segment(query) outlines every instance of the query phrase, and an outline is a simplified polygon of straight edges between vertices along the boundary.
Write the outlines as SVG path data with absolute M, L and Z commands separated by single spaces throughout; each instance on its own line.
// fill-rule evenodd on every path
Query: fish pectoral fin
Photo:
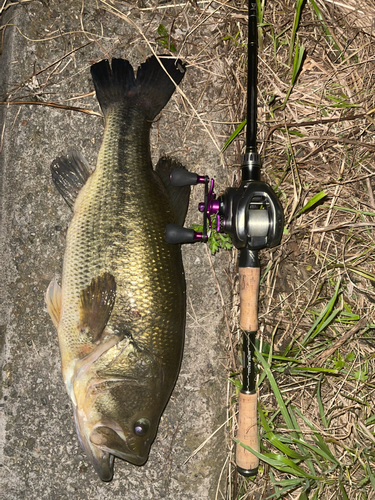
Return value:
M 56 158 L 51 164 L 52 179 L 56 187 L 70 208 L 72 209 L 78 194 L 90 176 L 90 168 L 88 162 L 79 151 L 70 151 L 67 155 Z
M 81 291 L 80 298 L 80 327 L 84 329 L 88 328 L 92 335 L 94 342 L 99 340 L 110 317 L 114 305 L 116 294 L 116 284 L 114 276 L 106 271 L 101 275 L 93 278 L 89 286 L 85 289 Z
M 175 169 L 186 169 L 183 165 L 176 161 L 168 157 L 161 157 L 155 168 L 155 171 L 162 181 L 167 191 L 175 218 L 175 222 L 180 225 L 184 224 L 189 202 L 190 190 L 190 186 L 177 187 L 172 185 L 170 181 L 170 173 Z
M 60 321 L 61 311 L 61 307 L 62 293 L 61 288 L 58 284 L 56 280 L 52 280 L 47 289 L 45 296 L 45 300 L 48 312 L 54 325 L 57 329 Z

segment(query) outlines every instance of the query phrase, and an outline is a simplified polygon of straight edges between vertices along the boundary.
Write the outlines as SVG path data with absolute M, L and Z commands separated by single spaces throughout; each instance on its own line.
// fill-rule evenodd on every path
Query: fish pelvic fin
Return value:
M 90 168 L 88 162 L 80 152 L 72 150 L 67 155 L 56 158 L 51 164 L 52 179 L 56 187 L 70 208 L 72 209 L 78 194 L 90 176 Z
M 168 157 L 161 157 L 158 162 L 155 168 L 155 172 L 159 175 L 167 191 L 175 218 L 174 222 L 180 225 L 184 224 L 189 202 L 190 190 L 190 186 L 177 187 L 172 185 L 170 181 L 170 175 L 172 170 L 177 169 L 184 169 L 185 167 L 178 162 Z
M 152 56 L 138 68 L 136 78 L 131 63 L 122 59 L 112 59 L 111 66 L 108 60 L 104 60 L 91 67 L 91 73 L 96 91 L 96 95 L 104 115 L 115 105 L 124 105 L 130 108 L 142 108 L 148 120 L 153 120 L 168 102 L 176 87 L 183 78 L 185 71 L 185 66 L 180 60 L 164 56 Z
M 80 298 L 80 327 L 84 329 L 88 328 L 92 335 L 93 342 L 99 340 L 110 317 L 114 304 L 116 296 L 116 284 L 114 276 L 108 272 L 104 272 L 103 274 L 92 279 L 91 283 L 87 288 L 81 291 Z
M 62 293 L 61 288 L 58 284 L 56 280 L 52 280 L 47 289 L 45 296 L 45 300 L 48 312 L 54 325 L 57 329 L 60 321 L 61 313 L 61 309 Z

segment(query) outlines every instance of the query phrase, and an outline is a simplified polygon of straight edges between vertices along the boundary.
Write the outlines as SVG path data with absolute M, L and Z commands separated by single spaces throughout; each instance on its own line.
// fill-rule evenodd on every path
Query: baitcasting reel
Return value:
M 233 244 L 237 249 L 259 250 L 267 247 L 271 248 L 279 244 L 283 233 L 283 212 L 279 201 L 274 191 L 267 183 L 260 181 L 260 159 L 258 153 L 251 152 L 243 155 L 242 174 L 242 182 L 238 188 L 228 188 L 225 193 L 217 198 L 214 192 L 214 180 L 182 169 L 176 169 L 171 172 L 170 181 L 173 186 L 180 186 L 205 184 L 205 192 L 204 203 L 199 203 L 198 210 L 203 213 L 203 233 L 174 224 L 167 225 L 165 235 L 166 241 L 171 244 L 192 243 L 199 241 L 207 242 L 207 226 L 211 228 L 211 216 L 216 215 L 216 223 L 217 231 L 230 235 Z
M 239 397 L 238 427 L 237 432 L 236 461 L 238 472 L 245 477 L 256 476 L 260 459 L 241 445 L 245 444 L 259 454 L 259 443 L 257 421 L 257 401 L 255 367 L 255 340 L 258 327 L 258 306 L 260 275 L 260 266 L 257 251 L 264 248 L 271 248 L 279 244 L 283 235 L 284 216 L 280 203 L 273 189 L 267 183 L 260 181 L 260 157 L 253 147 L 248 147 L 242 158 L 242 182 L 238 188 L 228 188 L 225 193 L 216 199 L 213 180 L 181 169 L 172 170 L 170 177 L 171 185 L 180 186 L 205 184 L 205 195 L 204 202 L 199 204 L 198 208 L 203 214 L 203 233 L 174 224 L 170 224 L 166 227 L 165 238 L 167 242 L 172 244 L 191 243 L 198 241 L 207 241 L 207 225 L 211 228 L 211 217 L 216 215 L 216 230 L 230 235 L 232 242 L 240 251 L 239 266 L 240 312 L 240 327 L 243 332 L 242 367 L 242 376 L 243 382 Z

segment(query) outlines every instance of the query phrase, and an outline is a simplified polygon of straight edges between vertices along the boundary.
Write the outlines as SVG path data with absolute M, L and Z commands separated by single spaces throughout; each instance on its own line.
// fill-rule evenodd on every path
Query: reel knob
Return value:
M 200 176 L 196 173 L 190 172 L 184 169 L 174 169 L 170 174 L 170 181 L 172 185 L 177 187 L 181 187 L 189 185 L 195 185 L 201 183 L 205 183 L 206 179 L 205 177 Z
M 207 241 L 207 236 L 204 237 L 202 233 L 197 232 L 192 229 L 187 228 L 171 223 L 166 226 L 165 235 L 165 239 L 168 243 L 173 244 L 193 243 L 199 241 L 203 242 Z

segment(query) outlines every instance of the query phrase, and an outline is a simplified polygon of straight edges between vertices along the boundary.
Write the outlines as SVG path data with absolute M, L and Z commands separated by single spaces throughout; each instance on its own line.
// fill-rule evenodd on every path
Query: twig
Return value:
M 365 327 L 367 322 L 367 316 L 358 321 L 357 324 L 346 333 L 342 336 L 329 348 L 324 351 L 316 360 L 311 362 L 311 365 L 322 366 L 329 357 L 338 349 L 350 338 L 355 335 L 358 331 Z
M 25 3 L 29 3 L 33 1 L 34 0 L 19 0 L 16 2 L 8 3 L 10 4 L 6 5 L 7 1 L 8 0 L 4 0 L 3 4 L 0 9 L 0 14 L 4 11 L 11 7 L 12 6 L 21 4 Z
M 273 126 L 268 132 L 264 141 L 264 144 L 268 142 L 272 134 L 278 129 L 288 127 L 286 128 L 307 127 L 321 124 L 332 123 L 337 123 L 345 121 L 351 121 L 356 119 L 360 119 L 368 116 L 371 112 L 375 111 L 375 109 L 367 113 L 363 113 L 356 115 L 340 117 L 340 118 L 323 119 L 311 121 L 301 122 L 280 123 Z
M 5 97 L 15 93 L 16 92 L 20 89 L 25 86 L 25 85 L 28 81 L 52 67 L 58 64 L 67 57 L 85 47 L 94 42 L 90 41 L 72 50 L 65 54 L 57 60 L 51 63 L 40 70 L 34 73 L 22 83 L 13 89 L 9 91 L 5 94 Z
M 309 136 L 302 138 L 296 139 L 292 144 L 295 145 L 303 142 L 316 141 L 329 141 L 353 145 L 366 148 L 370 150 L 375 151 L 375 144 L 372 144 L 359 141 L 335 136 Z
M 234 415 L 225 420 L 223 424 L 222 424 L 200 445 L 194 451 L 183 463 L 183 465 L 184 465 L 202 449 L 212 437 L 230 421 L 234 416 Z
M 64 110 L 68 110 L 80 112 L 87 114 L 102 117 L 104 116 L 102 114 L 88 109 L 71 106 L 61 105 L 55 103 L 47 102 L 22 101 L 4 101 L 0 103 L 0 105 L 19 105 L 17 106 L 25 105 L 46 106 Z
M 366 174 L 364 175 L 356 178 L 348 179 L 347 181 L 339 182 L 339 181 L 332 183 L 333 182 L 326 183 L 322 183 L 322 185 L 329 185 L 336 184 L 341 186 L 342 185 L 349 184 L 353 184 L 354 182 L 358 182 L 363 180 L 371 178 L 371 177 L 375 176 L 375 172 L 373 173 Z
M 0 153 L 2 152 L 4 140 L 5 128 L 6 122 L 4 119 L 4 121 L 1 134 L 0 139 Z
M 366 177 L 366 184 L 368 189 L 368 193 L 370 201 L 370 205 L 375 211 L 375 202 L 374 198 L 373 191 L 370 179 L 369 177 Z
M 329 225 L 324 227 L 314 228 L 309 231 L 312 233 L 316 233 L 321 232 L 319 233 L 335 230 L 344 228 L 348 227 L 355 228 L 353 227 L 358 227 L 375 226 L 375 223 L 371 222 L 352 223 L 348 222 L 344 222 L 342 223 Z

